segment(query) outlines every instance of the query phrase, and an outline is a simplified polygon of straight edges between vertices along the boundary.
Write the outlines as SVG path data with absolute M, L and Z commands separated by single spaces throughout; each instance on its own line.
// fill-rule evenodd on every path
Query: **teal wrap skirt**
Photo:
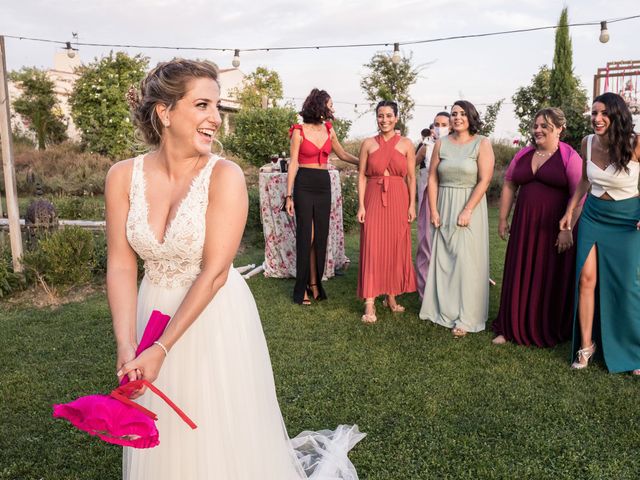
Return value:
M 640 196 L 619 201 L 602 200 L 589 194 L 581 214 L 578 232 L 576 264 L 576 300 L 578 299 L 579 278 L 585 261 L 591 249 L 595 245 L 597 257 L 598 275 L 596 290 L 594 324 L 594 340 L 599 343 L 599 348 L 608 370 L 613 373 L 640 369 L 640 232 L 636 226 L 640 218 Z M 580 332 L 577 311 L 578 301 L 576 301 L 576 313 L 574 317 L 573 346 L 573 359 L 580 346 Z

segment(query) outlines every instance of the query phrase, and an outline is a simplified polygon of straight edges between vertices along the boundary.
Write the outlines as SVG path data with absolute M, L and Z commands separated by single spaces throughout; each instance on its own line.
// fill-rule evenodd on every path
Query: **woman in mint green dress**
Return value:
M 454 337 L 461 337 L 470 332 L 484 331 L 488 314 L 489 294 L 489 256 L 487 203 L 485 194 L 493 175 L 494 155 L 489 139 L 477 133 L 482 125 L 478 112 L 470 102 L 460 100 L 454 103 L 451 112 L 452 133 L 436 142 L 430 166 L 428 190 L 432 226 L 432 256 L 427 276 L 420 317 L 451 329 Z

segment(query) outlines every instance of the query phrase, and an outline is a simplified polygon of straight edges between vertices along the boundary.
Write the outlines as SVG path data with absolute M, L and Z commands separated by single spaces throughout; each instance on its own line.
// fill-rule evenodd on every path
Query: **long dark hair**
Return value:
M 469 134 L 474 135 L 480 131 L 483 125 L 479 114 L 477 110 L 474 105 L 470 102 L 465 100 L 458 100 L 452 105 L 461 107 L 465 113 L 468 119 L 469 125 Z
M 321 90 L 314 88 L 307 97 L 304 102 L 300 113 L 304 123 L 319 124 L 327 120 L 333 120 L 333 115 L 327 105 L 330 98 L 330 96 L 325 90 Z
M 592 103 L 598 102 L 604 104 L 610 123 L 609 127 L 606 132 L 606 136 L 609 148 L 609 158 L 616 170 L 618 172 L 624 169 L 627 174 L 629 171 L 628 164 L 632 157 L 635 137 L 632 115 L 626 103 L 620 95 L 611 92 L 607 92 L 596 97 Z

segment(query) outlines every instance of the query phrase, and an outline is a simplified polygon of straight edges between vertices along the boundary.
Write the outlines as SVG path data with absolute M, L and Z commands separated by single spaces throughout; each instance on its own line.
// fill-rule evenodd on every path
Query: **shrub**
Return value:
M 352 125 L 352 120 L 344 119 L 336 117 L 332 122 L 334 130 L 339 141 L 342 142 L 347 138 L 350 129 Z
M 92 232 L 75 227 L 69 227 L 60 230 L 39 240 L 37 247 L 33 252 L 29 252 L 24 255 L 24 263 L 28 271 L 51 286 L 56 287 L 86 283 L 91 279 L 96 262 L 95 255 L 94 238 Z
M 252 186 L 248 188 L 249 203 L 248 216 L 243 238 L 243 241 L 257 247 L 261 245 L 264 246 L 264 238 L 261 220 L 260 205 L 259 190 L 257 186 Z
M 0 247 L 0 298 L 4 298 L 14 292 L 19 290 L 24 287 L 25 282 L 23 277 L 13 271 L 11 255 L 9 249 Z
M 520 146 L 515 146 L 506 141 L 494 141 L 492 143 L 495 159 L 495 167 L 493 176 L 487 192 L 487 200 L 491 203 L 495 203 L 499 201 L 505 172 L 508 165 L 516 153 L 520 150 Z
M 107 251 L 106 236 L 104 232 L 100 232 L 94 235 L 94 260 L 93 273 L 96 277 L 100 278 L 104 278 L 106 274 L 107 266 Z
M 24 195 L 31 195 L 35 192 L 36 182 L 40 184 L 43 192 L 49 194 L 79 196 L 90 194 L 100 194 L 104 192 L 104 182 L 107 171 L 113 163 L 109 158 L 97 154 L 82 152 L 79 146 L 70 142 L 50 147 L 46 151 L 27 150 L 17 154 L 15 159 L 16 181 L 19 194 Z M 4 182 L 0 178 L 0 183 Z
M 515 146 L 509 142 L 505 140 L 499 141 L 492 141 L 492 145 L 494 153 L 495 159 L 496 168 L 501 167 L 506 167 L 510 162 L 515 155 L 521 148 L 520 146 Z
M 235 117 L 236 124 L 234 133 L 220 139 L 227 150 L 243 158 L 255 166 L 260 166 L 267 162 L 271 155 L 289 151 L 289 140 L 288 133 L 290 126 L 297 122 L 297 115 L 294 109 L 287 107 L 276 107 L 265 109 L 243 109 Z
M 110 52 L 110 54 L 78 69 L 80 77 L 76 82 L 69 100 L 73 120 L 82 133 L 83 142 L 90 150 L 115 159 L 121 159 L 129 156 L 136 147 L 134 139 L 134 128 L 131 122 L 129 108 L 125 96 L 131 85 L 137 86 L 144 77 L 148 62 L 147 58 L 139 54 L 132 57 L 124 52 Z
M 105 216 L 105 207 L 103 197 L 70 197 L 65 196 L 61 197 L 54 197 L 52 200 L 58 214 L 58 218 L 65 219 L 100 220 L 104 220 Z
M 359 224 L 357 219 L 358 203 L 358 197 L 357 188 L 358 176 L 356 171 L 355 174 L 351 173 L 347 173 L 342 176 L 342 180 L 343 218 L 343 228 L 345 233 L 354 230 Z

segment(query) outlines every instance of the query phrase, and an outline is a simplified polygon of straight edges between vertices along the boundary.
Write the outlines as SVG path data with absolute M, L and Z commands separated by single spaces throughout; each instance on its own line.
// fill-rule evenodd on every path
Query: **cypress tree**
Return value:
M 572 56 L 572 42 L 569 34 L 568 19 L 568 10 L 566 6 L 561 13 L 555 35 L 555 48 L 553 62 L 550 79 L 550 101 L 552 106 L 560 106 L 566 103 L 573 95 L 577 87 L 575 79 L 573 75 Z

